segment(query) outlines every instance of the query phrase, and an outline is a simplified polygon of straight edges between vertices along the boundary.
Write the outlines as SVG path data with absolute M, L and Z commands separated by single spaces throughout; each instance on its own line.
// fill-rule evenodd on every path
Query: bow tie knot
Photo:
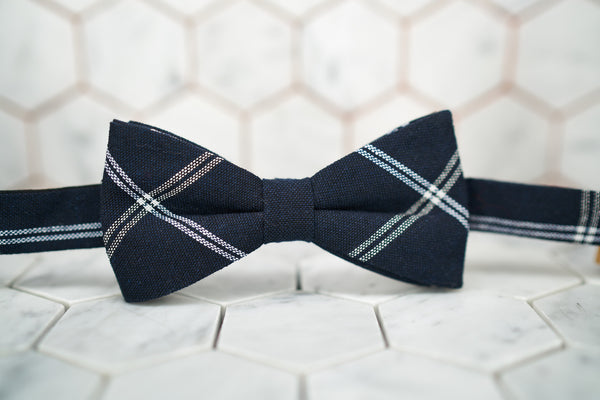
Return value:
M 302 179 L 263 179 L 263 194 L 264 208 L 263 212 L 264 234 L 263 243 L 290 241 L 298 240 L 312 242 L 314 238 L 314 198 L 311 180 L 309 177 Z

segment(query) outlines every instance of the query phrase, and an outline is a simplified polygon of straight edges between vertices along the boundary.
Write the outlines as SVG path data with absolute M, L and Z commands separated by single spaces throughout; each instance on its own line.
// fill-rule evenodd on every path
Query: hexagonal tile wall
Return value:
M 106 9 L 84 23 L 85 56 L 86 66 L 89 71 L 89 81 L 95 87 L 124 103 L 139 109 L 148 106 L 181 87 L 183 83 L 186 70 L 185 45 L 183 27 L 156 10 L 142 2 L 127 0 Z M 135 47 L 135 52 L 130 51 Z
M 57 301 L 71 304 L 76 302 L 114 295 L 120 293 L 117 282 L 104 249 L 78 249 L 44 253 L 40 257 L 30 269 L 12 285 L 16 288 Z
M 456 107 L 474 98 L 500 83 L 506 34 L 506 29 L 502 22 L 487 14 L 475 5 L 464 1 L 450 3 L 416 24 L 411 33 L 411 56 L 409 62 L 409 82 L 417 89 L 447 106 Z
M 0 147 L 0 188 L 6 188 L 26 178 L 28 172 L 26 146 L 26 138 L 23 123 L 17 119 L 5 113 L 0 110 L 0 129 L 2 132 L 2 144 Z
M 39 254 L 33 253 L 27 253 L 25 254 L 19 254 L 3 255 L 0 258 L 0 285 L 4 285 L 8 286 L 10 284 L 24 272 L 34 264 L 39 257 Z
M 5 357 L 0 357 L 0 397 L 4 400 L 31 399 L 53 399 L 76 400 L 93 398 L 100 386 L 101 380 L 100 376 L 47 356 L 32 352 L 25 352 Z
M 577 244 L 571 244 L 555 252 L 558 258 L 583 277 L 586 282 L 600 285 L 600 269 L 598 265 L 595 261 L 596 254 L 598 250 L 596 247 Z
M 267 112 L 259 114 L 250 122 L 250 134 L 253 140 L 251 149 L 253 169 L 258 175 L 264 178 L 280 177 L 299 178 L 311 176 L 319 170 L 340 157 L 342 152 L 341 146 L 343 130 L 340 121 L 302 96 L 295 95 Z
M 197 54 L 206 55 L 198 61 L 196 76 L 198 82 L 241 107 L 248 107 L 265 98 L 290 84 L 292 68 L 291 59 L 291 30 L 286 24 L 246 0 L 232 5 L 211 16 L 196 28 L 195 37 Z
M 240 125 L 236 116 L 214 105 L 197 95 L 189 93 L 180 97 L 173 103 L 163 108 L 149 116 L 149 124 L 161 127 L 168 127 L 168 130 L 210 150 L 235 163 L 240 162 Z
M 418 286 L 412 285 L 383 276 L 362 268 L 329 253 L 324 253 L 319 255 L 302 260 L 300 264 L 301 287 L 305 290 L 318 292 L 374 304 L 417 290 Z
M 521 400 L 545 399 L 550 400 L 570 399 L 587 400 L 594 400 L 600 392 L 600 381 L 598 377 L 600 373 L 600 351 L 596 349 L 579 349 L 569 348 L 546 357 L 513 369 L 504 374 L 502 378 L 514 398 Z
M 503 399 L 491 376 L 477 372 L 442 363 L 438 361 L 398 352 L 394 350 L 388 350 L 326 370 L 309 375 L 307 379 L 307 393 L 310 400 L 341 399 L 347 400 L 372 399 L 396 399 L 400 398 L 425 400 L 442 398 L 459 399 Z
M 565 338 L 568 343 L 600 347 L 600 286 L 592 285 L 583 285 L 538 300 L 534 302 L 534 306 L 542 312 Z
M 586 188 L 595 189 L 600 188 L 600 158 L 597 156 L 600 151 L 600 135 L 598 135 L 598 125 L 600 121 L 600 105 L 596 105 L 575 116 L 567 122 L 565 129 L 563 157 L 561 159 L 561 167 L 562 173 L 580 184 Z
M 161 299 L 141 304 L 125 303 L 120 296 L 77 304 L 71 307 L 42 341 L 38 348 L 44 353 L 67 359 L 84 366 L 104 372 L 116 372 L 155 360 L 162 360 L 176 355 L 180 355 L 211 347 L 219 319 L 220 310 L 219 306 L 178 295 L 172 295 Z
M 562 342 L 528 304 L 522 301 L 481 292 L 471 291 L 451 291 L 441 290 L 409 294 L 383 304 L 380 307 L 384 330 L 392 347 L 491 371 L 559 347 Z
M 533 239 L 515 238 L 496 234 L 473 232 L 469 234 L 466 254 L 463 290 L 478 289 L 514 297 L 525 300 L 549 294 L 556 291 L 563 290 L 581 283 L 581 279 L 563 266 L 556 256 L 545 243 Z
M 332 362 L 339 361 L 382 349 L 384 344 L 373 309 L 369 306 L 361 303 L 314 294 L 300 292 L 296 294 L 282 294 L 238 304 L 227 308 L 217 346 L 218 349 L 264 361 L 296 371 L 302 371 Z
M 291 374 L 219 352 L 206 352 L 172 361 L 153 367 L 142 369 L 116 377 L 109 385 L 103 399 L 112 400 L 127 398 L 131 400 L 176 398 L 181 400 L 190 399 L 198 399 L 199 394 L 204 398 L 219 400 L 239 398 L 250 400 L 277 400 L 296 399 L 298 388 L 297 378 Z
M 62 305 L 45 300 L 35 296 L 7 288 L 0 288 L 0 322 L 0 354 L 6 354 L 25 350 L 32 346 L 36 341 L 53 322 L 63 314 L 64 308 Z
M 386 0 L 375 0 L 383 4 L 401 16 L 409 16 L 421 10 L 426 6 L 432 3 L 435 0 L 414 0 L 408 1 Z
M 315 91 L 344 110 L 351 110 L 391 88 L 396 84 L 398 67 L 395 51 L 398 45 L 399 30 L 391 22 L 373 11 L 362 2 L 344 2 L 310 21 L 304 29 L 302 36 L 302 74 L 307 85 Z
M 109 124 L 112 119 L 118 117 L 114 111 L 86 97 L 82 96 L 64 105 L 39 121 L 37 131 L 40 142 L 44 149 L 42 160 L 44 174 L 59 184 L 94 184 L 100 181 L 102 177 L 106 148 L 108 141 L 108 134 Z
M 591 37 L 596 38 L 600 37 L 600 10 L 594 3 L 583 0 L 574 0 L 560 3 L 525 23 L 520 30 L 518 58 L 516 80 L 518 84 L 553 106 L 560 107 L 600 87 L 600 54 L 597 50 L 599 42 L 587 40 Z M 576 25 L 570 22 L 577 21 Z
M 34 108 L 75 83 L 75 62 L 73 52 L 73 39 L 69 21 L 58 16 L 42 6 L 32 1 L 21 1 L 14 3 L 1 3 L 0 8 L 0 38 L 3 38 L 0 50 L 0 95 L 7 98 L 25 108 Z
M 549 130 L 549 125 L 545 120 L 518 102 L 510 98 L 503 97 L 478 112 L 463 120 L 457 129 L 458 143 L 461 158 L 466 176 L 485 177 L 491 179 L 507 180 L 521 182 L 527 182 L 539 177 L 546 170 L 546 155 L 545 148 Z M 497 124 L 488 123 L 502 115 L 511 115 L 509 119 Z M 508 160 L 518 160 L 518 162 L 508 162 Z
M 206 299 L 225 305 L 258 297 L 285 291 L 293 291 L 296 287 L 296 266 L 286 258 L 270 255 L 260 248 L 237 262 L 182 290 L 181 293 L 194 297 Z

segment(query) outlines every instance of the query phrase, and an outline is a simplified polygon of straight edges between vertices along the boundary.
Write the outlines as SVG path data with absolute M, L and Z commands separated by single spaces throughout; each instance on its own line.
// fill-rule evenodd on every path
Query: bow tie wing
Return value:
M 315 213 L 315 244 L 345 259 L 375 272 L 397 279 L 418 284 L 457 287 L 462 286 L 462 274 L 468 226 L 467 192 L 458 155 L 450 111 L 443 111 L 421 118 L 395 130 L 319 171 L 312 179 Z
M 138 123 L 113 121 L 110 128 L 109 141 L 101 192 L 101 218 L 104 244 L 126 301 L 144 301 L 162 296 L 185 287 L 241 258 L 262 245 L 262 180 L 249 172 L 236 166 L 204 148 L 170 133 Z

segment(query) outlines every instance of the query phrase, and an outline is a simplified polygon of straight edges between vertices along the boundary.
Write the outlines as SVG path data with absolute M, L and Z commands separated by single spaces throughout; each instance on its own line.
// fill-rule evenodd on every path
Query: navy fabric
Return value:
M 104 246 L 126 301 L 144 301 L 163 296 L 187 286 L 242 258 L 265 243 L 295 240 L 309 241 L 338 256 L 371 271 L 408 282 L 454 288 L 461 287 L 466 241 L 470 230 L 476 230 L 588 244 L 600 244 L 600 192 L 463 178 L 450 111 L 442 111 L 416 120 L 398 128 L 304 179 L 262 179 L 200 146 L 161 129 L 135 122 L 111 122 L 105 169 L 101 185 L 48 190 L 0 192 L 0 254 Z

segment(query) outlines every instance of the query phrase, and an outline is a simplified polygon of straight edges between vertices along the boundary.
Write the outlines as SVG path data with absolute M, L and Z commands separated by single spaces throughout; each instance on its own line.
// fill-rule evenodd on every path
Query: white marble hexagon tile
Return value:
M 593 0 L 407 0 L 25 0 L 0 3 L 0 190 L 95 183 L 100 179 L 109 122 L 112 118 L 139 120 L 164 127 L 201 144 L 265 177 L 308 176 L 340 156 L 415 117 L 447 107 L 454 111 L 460 152 L 467 176 L 600 188 L 600 4 Z M 148 399 L 165 397 L 231 399 L 395 399 L 399 398 L 594 399 L 600 397 L 600 267 L 592 262 L 594 249 L 474 233 L 469 242 L 464 288 L 457 292 L 423 289 L 374 275 L 305 243 L 268 244 L 243 261 L 163 300 L 135 305 L 123 303 L 104 253 L 100 249 L 0 257 L 0 398 Z

